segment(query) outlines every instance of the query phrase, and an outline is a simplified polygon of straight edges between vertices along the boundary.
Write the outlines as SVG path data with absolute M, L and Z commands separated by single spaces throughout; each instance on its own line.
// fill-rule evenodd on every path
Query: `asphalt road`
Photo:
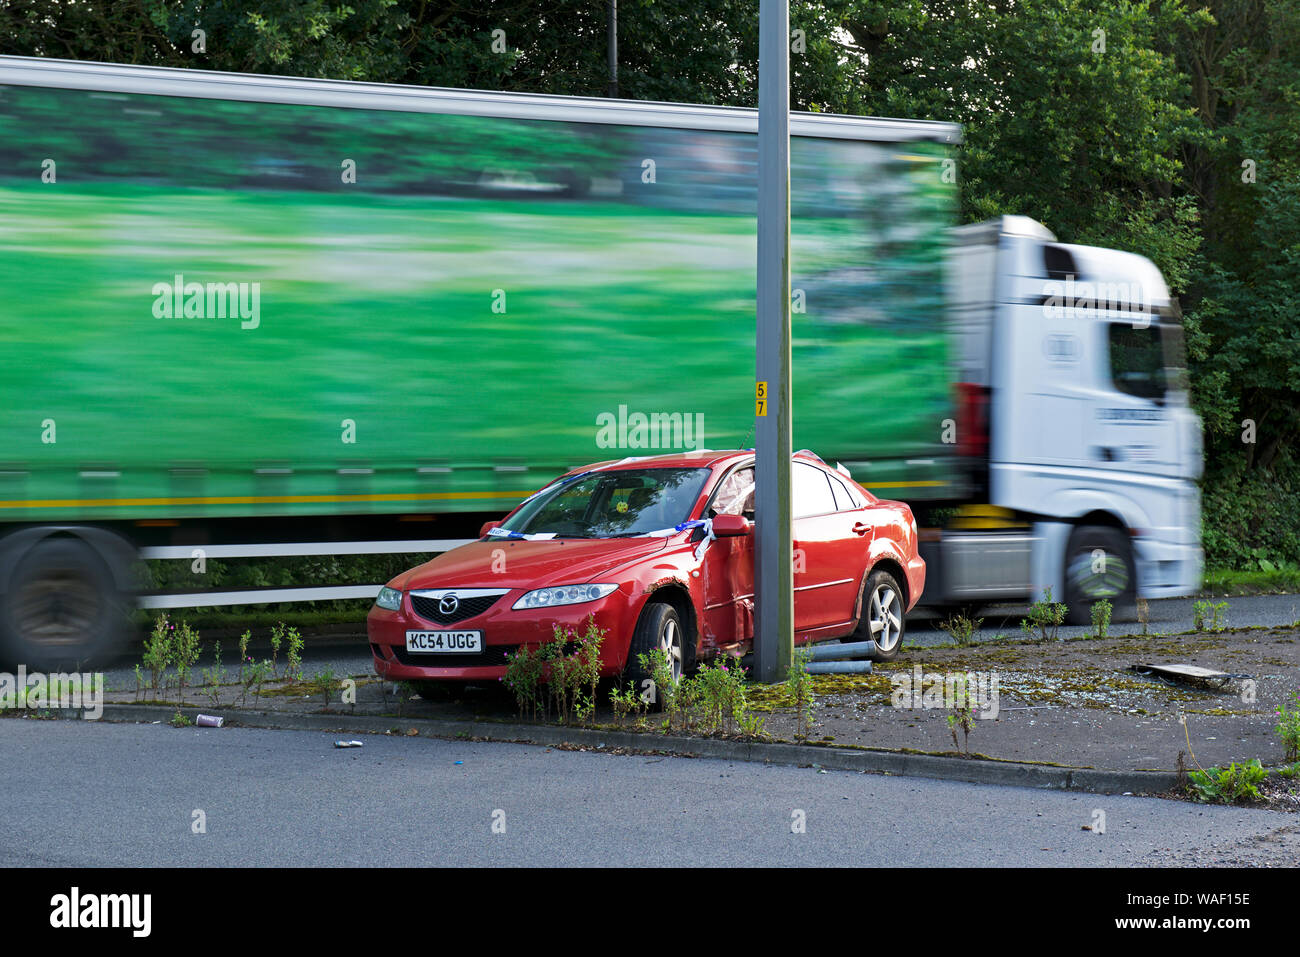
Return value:
M 364 625 L 359 625 L 357 634 L 349 639 L 308 640 L 304 653 L 304 670 L 308 676 L 328 668 L 338 675 L 370 674 L 372 670 L 371 656 L 363 637 Z M 1229 606 L 1225 614 L 1228 625 L 1233 627 L 1289 625 L 1300 619 L 1300 595 L 1288 594 L 1228 598 Z M 1193 627 L 1192 598 L 1149 602 L 1149 630 L 1153 633 L 1174 634 L 1189 630 Z M 1026 612 L 1025 606 L 1000 605 L 987 608 L 977 614 L 984 619 L 975 641 L 987 641 L 1002 636 L 1021 637 L 1020 623 Z M 937 621 L 922 611 L 909 617 L 904 646 L 927 646 L 952 642 L 951 636 L 937 628 Z M 104 672 L 109 689 L 134 690 L 133 666 L 140 661 L 138 655 L 122 660 Z M 1110 629 L 1112 634 L 1140 632 L 1140 626 L 1133 622 L 1115 622 Z M 234 665 L 237 653 L 228 639 L 225 643 L 225 663 L 227 667 Z M 1060 634 L 1066 637 L 1086 634 L 1089 628 L 1062 626 Z M 211 667 L 210 642 L 205 640 L 205 653 L 197 668 Z M 260 656 L 269 655 L 268 650 L 254 652 Z
M 13 772 L 0 778 L 0 805 L 6 809 L 0 866 L 228 866 L 261 865 L 348 866 L 424 865 L 629 866 L 873 865 L 1070 866 L 1297 862 L 1300 850 L 1295 815 L 1152 799 L 1044 791 L 696 759 L 554 751 L 532 746 L 364 736 L 363 749 L 335 750 L 332 735 L 308 732 L 0 719 L 0 752 Z M 1082 830 L 1100 819 L 1105 814 L 1105 833 Z M 193 833 L 200 811 L 207 833 Z

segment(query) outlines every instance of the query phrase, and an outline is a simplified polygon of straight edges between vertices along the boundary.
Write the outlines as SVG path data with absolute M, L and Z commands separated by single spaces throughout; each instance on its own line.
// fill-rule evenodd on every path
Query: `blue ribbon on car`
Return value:
M 705 528 L 706 536 L 700 541 L 695 550 L 694 556 L 697 561 L 701 560 L 709 544 L 717 539 L 712 530 L 712 519 L 706 519 L 689 520 L 678 524 L 673 527 L 646 533 L 647 537 L 667 537 L 678 533 L 696 528 Z
M 694 550 L 694 556 L 697 561 L 701 560 L 710 543 L 716 541 L 711 518 L 684 521 L 672 527 L 644 533 L 645 537 L 657 537 L 666 538 L 679 533 L 697 528 L 704 528 L 706 533 Z M 554 539 L 557 533 L 539 533 L 529 534 L 497 527 L 489 530 L 488 537 L 498 539 L 537 541 Z

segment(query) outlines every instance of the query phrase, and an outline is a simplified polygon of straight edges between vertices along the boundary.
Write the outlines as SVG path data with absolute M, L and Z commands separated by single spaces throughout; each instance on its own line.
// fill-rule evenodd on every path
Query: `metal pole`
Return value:
M 760 682 L 784 681 L 791 664 L 793 645 L 793 592 L 791 503 L 791 351 L 789 237 L 789 0 L 760 0 L 760 28 L 758 160 L 756 464 L 755 620 L 755 669 Z
M 608 54 L 608 97 L 613 98 L 618 98 L 618 59 L 617 36 L 617 0 L 608 0 L 607 42 Z

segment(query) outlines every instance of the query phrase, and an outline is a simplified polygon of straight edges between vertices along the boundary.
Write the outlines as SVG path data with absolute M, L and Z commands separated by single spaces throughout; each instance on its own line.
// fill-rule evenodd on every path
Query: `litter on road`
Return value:
M 1227 691 L 1234 682 L 1253 679 L 1250 674 L 1227 673 L 1195 665 L 1181 664 L 1155 665 L 1131 665 L 1129 670 L 1146 676 L 1159 678 L 1170 682 L 1195 685 Z

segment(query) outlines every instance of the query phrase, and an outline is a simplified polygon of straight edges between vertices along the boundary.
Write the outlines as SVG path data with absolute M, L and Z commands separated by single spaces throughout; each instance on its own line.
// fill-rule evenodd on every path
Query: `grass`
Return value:
M 1300 592 L 1300 568 L 1265 570 L 1241 570 L 1225 568 L 1206 568 L 1201 593 L 1210 596 L 1233 596 L 1263 594 L 1280 594 Z

